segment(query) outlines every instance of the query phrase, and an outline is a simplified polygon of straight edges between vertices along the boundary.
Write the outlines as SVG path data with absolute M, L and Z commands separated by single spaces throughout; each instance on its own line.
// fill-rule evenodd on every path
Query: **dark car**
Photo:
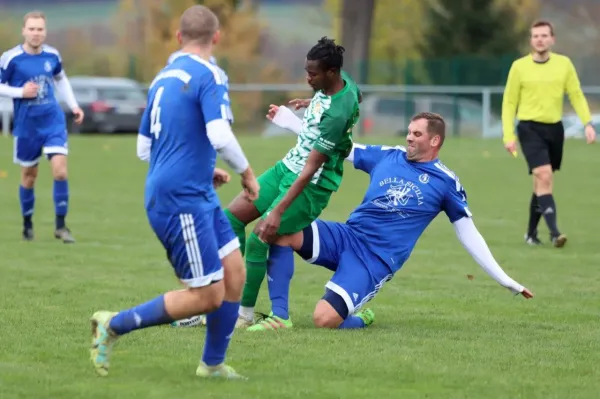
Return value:
M 85 113 L 85 118 L 82 125 L 78 125 L 73 122 L 73 115 L 66 105 L 63 99 L 59 99 L 67 117 L 67 124 L 69 132 L 96 133 L 137 132 L 141 118 L 146 106 L 146 97 L 143 86 L 131 79 L 112 77 L 99 77 L 76 76 L 68 77 L 79 105 Z

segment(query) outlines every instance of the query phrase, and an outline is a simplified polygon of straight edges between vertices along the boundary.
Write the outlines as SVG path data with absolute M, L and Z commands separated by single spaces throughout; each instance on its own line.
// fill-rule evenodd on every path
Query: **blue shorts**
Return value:
M 18 164 L 25 167 L 31 167 L 37 165 L 43 153 L 48 159 L 53 155 L 59 154 L 64 155 L 68 155 L 68 137 L 66 126 L 64 113 L 60 112 L 54 112 L 50 114 L 45 114 L 37 116 L 33 115 L 28 115 L 25 120 L 15 127 L 14 149 L 13 158 L 14 163 Z
M 240 247 L 239 241 L 222 209 L 219 207 L 209 211 L 201 210 L 192 213 L 170 214 L 156 212 L 151 210 L 147 212 L 148 218 L 151 226 L 164 248 L 178 278 L 189 287 L 202 287 L 223 279 L 222 259 Z
M 334 271 L 332 278 L 326 285 L 327 288 L 339 295 L 344 301 L 347 307 L 349 315 L 356 313 L 366 303 L 375 297 L 383 285 L 393 277 L 392 271 L 379 257 L 372 252 L 355 236 L 350 227 L 342 223 L 317 220 L 304 230 L 304 239 L 303 250 L 298 252 L 307 262 L 322 266 Z
M 24 167 L 32 167 L 37 165 L 43 153 L 48 159 L 53 155 L 61 154 L 62 155 L 68 155 L 68 141 L 66 132 L 62 132 L 46 136 L 20 137 L 14 137 L 14 143 L 13 159 L 14 163 L 18 164 Z

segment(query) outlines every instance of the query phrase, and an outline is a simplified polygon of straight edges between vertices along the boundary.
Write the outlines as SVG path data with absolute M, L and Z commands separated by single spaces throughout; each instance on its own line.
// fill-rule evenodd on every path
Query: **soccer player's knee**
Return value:
M 21 182 L 24 187 L 28 188 L 32 188 L 34 184 L 38 174 L 38 168 L 39 167 L 36 166 L 32 167 L 23 167 L 21 171 Z
M 545 167 L 540 167 L 533 170 L 533 173 L 538 183 L 539 184 L 547 186 L 552 184 L 552 171 L 550 167 L 551 166 L 543 166 Z
M 56 155 L 51 159 L 52 165 L 52 172 L 54 180 L 67 180 L 67 170 L 66 157 L 60 155 Z
M 241 297 L 246 278 L 246 270 L 240 250 L 235 250 L 224 258 L 223 258 L 222 263 L 224 271 L 225 293 L 227 299 L 232 301 L 239 300 Z
M 60 170 L 53 173 L 53 176 L 54 180 L 63 181 L 67 180 L 67 178 L 68 178 L 66 169 L 62 170 Z
M 198 312 L 205 313 L 211 312 L 219 308 L 224 300 L 225 290 L 224 281 L 220 281 L 214 282 L 207 286 L 189 289 L 189 291 L 194 297 L 194 301 L 197 305 Z
M 346 304 L 341 296 L 331 290 L 327 289 L 325 294 L 322 299 L 316 306 L 313 316 L 314 325 L 319 328 L 336 328 L 348 317 L 348 309 Z

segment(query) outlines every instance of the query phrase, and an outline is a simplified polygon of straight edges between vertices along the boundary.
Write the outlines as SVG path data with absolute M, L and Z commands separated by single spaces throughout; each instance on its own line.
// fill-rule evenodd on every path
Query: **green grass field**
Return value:
M 135 137 L 78 137 L 71 138 L 70 174 L 71 202 L 68 222 L 78 242 L 68 247 L 53 238 L 53 210 L 50 173 L 46 162 L 42 164 L 36 193 L 35 242 L 23 243 L 17 191 L 20 170 L 12 162 L 12 142 L 0 137 L 0 398 L 296 398 L 597 398 L 600 390 L 600 256 L 599 245 L 600 165 L 599 148 L 576 141 L 567 142 L 564 167 L 556 182 L 559 222 L 570 241 L 561 251 L 549 245 L 533 249 L 523 243 L 531 185 L 522 157 L 514 159 L 504 152 L 500 141 L 448 140 L 441 159 L 458 174 L 467 191 L 474 220 L 506 273 L 532 290 L 537 297 L 529 301 L 511 295 L 487 276 L 462 248 L 444 214 L 440 215 L 421 238 L 410 261 L 369 305 L 376 313 L 375 325 L 364 331 L 316 331 L 312 326 L 311 312 L 321 296 L 330 273 L 298 260 L 292 288 L 292 313 L 295 329 L 271 334 L 236 332 L 229 351 L 229 363 L 251 379 L 246 382 L 202 381 L 193 374 L 202 351 L 204 330 L 163 327 L 137 332 L 122 339 L 114 350 L 109 378 L 97 378 L 87 357 L 91 334 L 88 319 L 96 309 L 123 309 L 179 286 L 160 246 L 149 227 L 143 207 L 143 190 L 146 165 L 135 158 Z M 343 221 L 362 198 L 368 177 L 348 167 L 344 183 L 323 217 Z M 241 141 L 257 172 L 263 170 L 279 159 L 293 142 L 291 138 L 263 140 L 244 137 Z M 236 178 L 219 193 L 226 204 L 240 189 Z M 268 311 L 265 291 L 256 310 Z M 541 238 L 548 240 L 544 225 Z

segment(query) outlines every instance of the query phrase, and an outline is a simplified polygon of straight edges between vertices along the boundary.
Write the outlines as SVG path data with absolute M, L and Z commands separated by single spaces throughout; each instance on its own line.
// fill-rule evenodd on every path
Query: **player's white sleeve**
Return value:
M 57 89 L 64 99 L 69 108 L 72 110 L 79 107 L 77 102 L 73 91 L 69 81 L 63 69 L 61 72 L 54 76 L 55 84 Z
M 464 247 L 478 264 L 497 282 L 501 285 L 510 290 L 515 294 L 522 292 L 524 287 L 509 277 L 497 263 L 492 254 L 484 239 L 477 229 L 472 219 L 468 217 L 464 217 L 453 223 L 454 228 L 458 238 Z
M 241 147 L 234 134 L 228 121 L 224 119 L 217 119 L 210 122 L 206 125 L 207 134 L 211 144 L 220 156 L 236 173 L 241 174 L 249 167 L 249 163 Z
M 137 155 L 140 160 L 145 161 L 149 161 L 150 159 L 151 146 L 152 140 L 148 137 L 138 133 L 137 140 Z
M 290 131 L 298 135 L 300 134 L 302 126 L 302 120 L 295 115 L 290 109 L 284 106 L 280 106 L 272 121 L 276 125 L 282 128 Z
M 23 96 L 24 88 L 22 87 L 16 87 L 10 86 L 6 84 L 0 84 L 0 96 L 8 97 L 13 98 L 22 98 Z

